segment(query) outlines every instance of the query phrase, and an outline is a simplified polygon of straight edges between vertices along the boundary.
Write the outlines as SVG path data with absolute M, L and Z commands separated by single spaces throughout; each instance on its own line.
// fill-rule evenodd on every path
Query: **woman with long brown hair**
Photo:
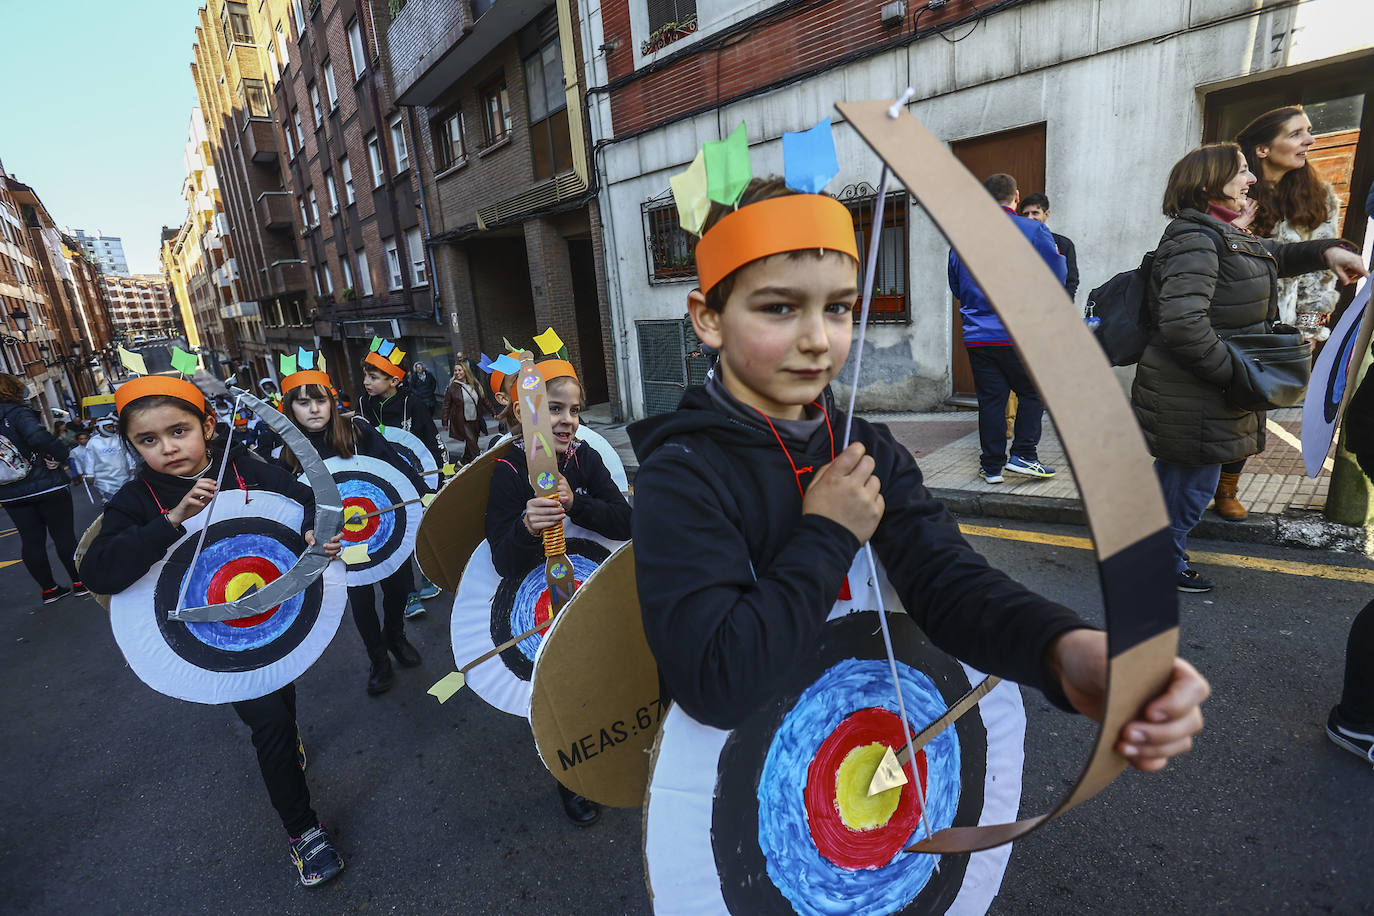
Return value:
M 1346 283 L 1368 274 L 1354 246 L 1342 240 L 1318 240 L 1289 244 L 1259 238 L 1233 224 L 1246 208 L 1255 177 L 1236 143 L 1214 143 L 1193 150 L 1173 166 L 1163 198 L 1163 214 L 1172 218 L 1158 245 L 1151 276 L 1149 302 L 1154 332 L 1138 364 L 1131 400 L 1152 456 L 1169 513 L 1176 554 L 1176 587 L 1183 592 L 1208 592 L 1215 586 L 1190 566 L 1186 550 L 1188 536 L 1214 495 L 1222 466 L 1262 451 L 1265 437 L 1265 413 L 1231 406 L 1226 392 L 1245 371 L 1239 359 L 1225 344 L 1226 337 L 1269 331 L 1277 320 L 1274 291 L 1277 278 L 1333 268 Z
M 1299 104 L 1273 109 L 1253 119 L 1236 137 L 1256 181 L 1248 194 L 1254 205 L 1251 221 L 1238 221 L 1257 236 L 1285 243 L 1337 238 L 1339 202 L 1332 187 L 1321 179 L 1307 159 L 1315 140 L 1310 120 Z M 1278 316 L 1280 323 L 1296 326 L 1309 341 L 1323 342 L 1329 334 L 1327 322 L 1339 297 L 1334 273 L 1325 270 L 1277 279 Z M 1215 511 L 1227 521 L 1240 521 L 1249 514 L 1237 497 L 1240 476 L 1245 463 L 1243 459 L 1223 466 L 1215 496 Z

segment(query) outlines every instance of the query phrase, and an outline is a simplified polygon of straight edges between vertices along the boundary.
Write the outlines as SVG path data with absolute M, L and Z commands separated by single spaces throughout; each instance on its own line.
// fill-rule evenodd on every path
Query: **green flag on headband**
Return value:
M 297 357 L 295 354 L 289 355 L 284 354 L 280 356 L 280 371 L 283 376 L 294 374 L 297 370 Z
M 728 206 L 736 205 L 753 176 L 749 156 L 745 123 L 741 122 L 725 140 L 708 142 L 703 145 L 707 179 L 707 192 L 710 199 Z
M 198 359 L 196 355 L 174 346 L 172 350 L 171 361 L 172 367 L 178 372 L 187 377 L 193 376 L 198 368 Z

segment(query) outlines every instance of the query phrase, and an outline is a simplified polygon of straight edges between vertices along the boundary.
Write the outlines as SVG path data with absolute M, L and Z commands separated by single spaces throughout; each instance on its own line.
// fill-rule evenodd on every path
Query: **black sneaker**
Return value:
M 72 589 L 60 586 L 54 586 L 53 588 L 43 590 L 42 595 L 42 603 L 48 605 L 72 594 Z
M 571 822 L 578 827 L 588 827 L 594 825 L 600 818 L 600 805 L 574 792 L 559 784 L 558 787 L 565 813 Z
M 72 582 L 72 592 L 73 596 L 80 597 L 85 596 L 90 594 L 89 590 L 84 585 L 80 580 Z
M 298 870 L 301 882 L 304 886 L 313 886 L 330 880 L 343 870 L 344 864 L 322 826 L 318 825 L 305 832 L 302 837 L 289 840 L 291 857 Z
M 1344 725 L 1336 706 L 1332 708 L 1326 727 L 1326 732 L 1333 743 L 1374 765 L 1374 728 L 1361 730 Z
M 1204 593 L 1212 591 L 1215 587 L 1215 583 L 1202 577 L 1197 571 L 1190 568 L 1177 574 L 1176 584 L 1178 591 L 1188 593 Z

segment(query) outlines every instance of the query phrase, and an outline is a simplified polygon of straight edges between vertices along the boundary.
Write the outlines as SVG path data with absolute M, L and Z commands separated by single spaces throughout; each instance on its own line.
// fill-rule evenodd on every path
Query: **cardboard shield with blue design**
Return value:
M 369 456 L 356 455 L 351 458 L 330 457 L 325 463 L 338 488 L 342 501 L 344 522 L 341 534 L 343 547 L 365 543 L 369 559 L 348 565 L 347 582 L 349 587 L 373 584 L 385 578 L 408 561 L 413 551 L 423 509 L 420 503 L 404 504 L 419 498 L 416 489 L 404 473 L 386 462 Z M 377 512 L 392 506 L 399 508 Z
M 434 479 L 433 485 L 437 486 L 439 478 L 436 473 L 439 467 L 433 455 L 420 438 L 413 433 L 398 426 L 389 425 L 379 430 L 392 445 L 396 452 L 402 456 L 418 473 L 430 472 Z
M 287 572 L 307 548 L 300 530 L 304 512 L 299 504 L 271 491 L 254 491 L 248 504 L 233 490 L 217 501 L 200 555 L 194 555 L 206 512 L 185 521 L 186 534 L 134 585 L 111 598 L 110 613 L 114 637 L 132 668 L 145 683 L 163 694 L 194 702 L 214 704 L 257 698 L 279 689 L 299 677 L 318 659 L 338 628 L 346 600 L 344 564 L 333 563 L 303 591 L 261 615 L 223 622 L 191 623 L 168 620 L 168 613 L 175 609 L 183 580 L 187 580 L 184 605 L 190 607 L 234 600 Z

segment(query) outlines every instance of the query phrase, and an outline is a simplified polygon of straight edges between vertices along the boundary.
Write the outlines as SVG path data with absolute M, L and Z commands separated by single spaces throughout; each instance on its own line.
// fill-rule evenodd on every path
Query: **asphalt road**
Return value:
M 580 831 L 563 818 L 552 779 L 537 760 L 526 724 L 463 692 L 442 707 L 423 692 L 451 667 L 445 595 L 409 633 L 426 658 L 422 669 L 397 671 L 397 687 L 379 699 L 364 695 L 365 655 L 348 619 L 321 660 L 297 684 L 314 802 L 349 866 L 338 880 L 313 890 L 300 887 L 255 765 L 245 729 L 229 709 L 183 703 L 150 691 L 127 667 L 95 602 L 70 598 L 44 608 L 21 564 L 0 568 L 0 592 L 11 596 L 0 616 L 0 709 L 7 738 L 0 753 L 0 910 L 12 913 L 493 913 L 594 914 L 647 913 L 638 810 L 607 810 L 598 826 Z M 1160 776 L 1126 775 L 1102 795 L 1016 845 L 994 913 L 1362 913 L 1374 908 L 1374 771 L 1327 742 L 1321 727 L 1337 694 L 1348 622 L 1374 593 L 1370 584 L 1231 568 L 1211 568 L 1221 587 L 1212 596 L 1182 596 L 1184 653 L 1213 680 L 1207 730 L 1192 754 Z M 1024 813 L 1040 813 L 1072 781 L 1086 756 L 1092 729 L 1029 693 Z M 1095 568 L 1084 550 L 978 537 L 974 545 L 1031 586 L 1093 617 L 1098 600 Z M 1316 564 L 1374 567 L 1358 557 L 1258 548 L 1248 553 Z M 17 535 L 0 535 L 0 562 L 18 558 Z M 1197 544 L 1196 549 L 1235 554 L 1238 544 Z M 79 520 L 94 514 L 78 495 Z

